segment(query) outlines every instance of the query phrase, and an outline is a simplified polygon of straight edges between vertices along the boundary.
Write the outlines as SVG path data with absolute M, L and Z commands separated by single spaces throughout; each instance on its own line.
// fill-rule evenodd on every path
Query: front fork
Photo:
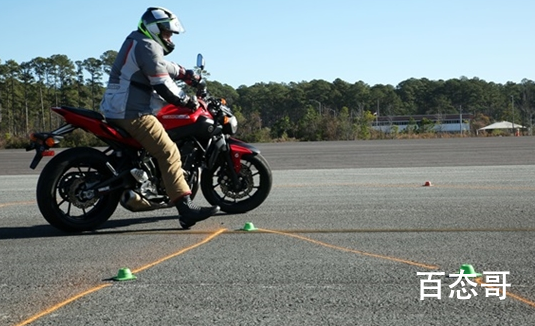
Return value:
M 228 173 L 236 190 L 239 190 L 239 174 L 241 170 L 241 159 L 243 155 L 251 154 L 255 155 L 261 152 L 253 146 L 246 143 L 230 137 L 222 136 L 215 141 L 213 141 L 207 151 L 208 153 L 208 169 L 213 169 L 220 155 L 223 155 L 228 167 L 233 167 L 228 169 Z

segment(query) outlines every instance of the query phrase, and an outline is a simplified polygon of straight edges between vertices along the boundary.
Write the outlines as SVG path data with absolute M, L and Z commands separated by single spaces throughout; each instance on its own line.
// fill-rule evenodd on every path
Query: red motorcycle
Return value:
M 25 150 L 37 150 L 29 168 L 35 169 L 44 155 L 55 155 L 50 149 L 58 144 L 64 136 L 79 128 L 91 133 L 108 145 L 104 150 L 88 147 L 77 147 L 64 150 L 49 161 L 40 174 L 36 190 L 38 207 L 45 219 L 56 228 L 69 232 L 78 232 L 96 229 L 110 218 L 119 203 L 128 210 L 135 212 L 175 207 L 170 202 L 164 188 L 157 163 L 154 158 L 123 130 L 106 122 L 104 116 L 94 110 L 63 106 L 50 108 L 66 121 L 62 126 L 50 132 L 33 133 L 30 137 L 31 143 Z M 200 87 L 197 93 L 200 107 L 194 112 L 187 108 L 167 105 L 156 115 L 180 150 L 184 174 L 194 197 L 200 188 L 207 201 L 213 205 L 219 205 L 222 211 L 229 213 L 244 213 L 261 205 L 270 193 L 273 177 L 268 163 L 255 147 L 231 137 L 237 130 L 237 120 L 224 100 L 208 97 L 205 87 Z M 199 54 L 196 65 L 203 70 L 204 59 Z

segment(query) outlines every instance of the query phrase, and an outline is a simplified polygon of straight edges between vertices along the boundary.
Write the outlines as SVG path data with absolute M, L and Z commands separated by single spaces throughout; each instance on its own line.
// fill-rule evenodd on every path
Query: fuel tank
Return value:
M 200 139 L 209 138 L 214 128 L 214 121 L 210 113 L 202 107 L 193 112 L 188 108 L 177 107 L 173 105 L 167 105 L 160 110 L 156 116 L 162 124 L 170 136 L 172 140 L 177 140 L 189 136 L 193 136 Z

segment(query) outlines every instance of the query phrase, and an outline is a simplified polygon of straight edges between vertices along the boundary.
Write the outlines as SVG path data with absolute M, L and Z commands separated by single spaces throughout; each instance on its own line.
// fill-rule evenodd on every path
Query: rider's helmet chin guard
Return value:
M 177 16 L 170 11 L 162 7 L 149 7 L 142 16 L 138 26 L 138 30 L 161 45 L 164 51 L 164 55 L 171 53 L 175 47 L 173 42 L 162 37 L 162 32 L 167 31 L 176 34 L 186 32 Z

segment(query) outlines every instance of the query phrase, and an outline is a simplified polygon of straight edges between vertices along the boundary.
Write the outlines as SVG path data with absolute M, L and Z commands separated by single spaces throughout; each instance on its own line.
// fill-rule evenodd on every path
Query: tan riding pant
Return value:
M 183 173 L 180 153 L 176 145 L 170 138 L 163 126 L 154 115 L 145 115 L 135 119 L 108 119 L 109 121 L 125 130 L 135 139 L 157 160 L 167 194 L 171 200 L 173 202 L 186 195 L 191 194 L 191 190 L 185 180 Z

